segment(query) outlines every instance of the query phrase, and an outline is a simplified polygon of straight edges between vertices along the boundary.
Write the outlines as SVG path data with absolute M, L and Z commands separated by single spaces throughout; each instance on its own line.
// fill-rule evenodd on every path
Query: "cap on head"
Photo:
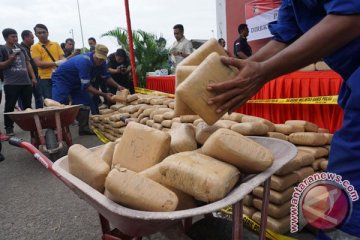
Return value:
M 100 59 L 106 60 L 107 59 L 107 55 L 109 50 L 108 49 L 105 45 L 99 44 L 98 43 L 95 47 L 95 56 Z

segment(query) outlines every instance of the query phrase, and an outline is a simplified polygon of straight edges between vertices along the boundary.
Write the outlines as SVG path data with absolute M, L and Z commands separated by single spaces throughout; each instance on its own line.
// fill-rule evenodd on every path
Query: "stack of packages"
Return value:
M 296 145 L 298 149 L 297 156 L 271 177 L 271 188 L 268 218 L 268 228 L 279 233 L 285 233 L 289 231 L 290 200 L 295 186 L 308 176 L 317 171 L 326 170 L 327 160 L 332 134 L 310 122 L 299 120 L 290 120 L 282 124 L 275 124 L 263 118 L 236 113 L 229 114 L 217 113 L 215 105 L 208 105 L 207 100 L 216 94 L 206 90 L 208 84 L 220 82 L 230 79 L 237 75 L 238 70 L 221 63 L 220 56 L 226 55 L 223 48 L 219 46 L 216 40 L 212 39 L 203 45 L 195 52 L 178 65 L 176 72 L 176 85 L 175 100 L 163 97 L 148 95 L 135 95 L 127 96 L 137 100 L 127 101 L 128 105 L 122 104 L 115 105 L 109 110 L 104 110 L 103 115 L 91 117 L 93 126 L 99 129 L 113 142 L 120 137 L 126 126 L 121 117 L 129 117 L 131 120 L 169 133 L 171 137 L 171 143 L 170 154 L 193 150 L 198 153 L 209 152 L 209 147 L 205 151 L 203 146 L 209 137 L 219 129 L 226 129 L 245 136 L 260 136 L 276 138 L 288 141 Z M 263 187 L 259 186 L 244 199 L 244 213 L 260 224 L 260 221 Z M 243 166 L 242 173 L 252 173 L 247 166 Z M 225 150 L 231 156 L 231 147 Z M 211 146 L 216 149 L 216 145 Z
M 290 215 L 290 203 L 295 187 L 307 177 L 319 171 L 326 170 L 328 160 L 326 159 L 328 155 L 332 136 L 326 129 L 319 128 L 314 124 L 309 122 L 297 120 L 290 120 L 282 124 L 274 124 L 276 134 L 281 134 L 290 142 L 296 145 L 298 149 L 297 156 L 279 170 L 271 178 L 271 188 L 269 201 L 270 201 L 268 213 L 268 228 L 279 233 L 285 233 L 289 231 Z M 262 198 L 264 188 L 260 186 L 253 190 L 252 194 L 248 195 L 244 202 L 244 213 L 260 224 Z M 274 137 L 273 133 L 269 133 Z
M 111 141 L 114 141 L 122 136 L 126 126 L 126 120 L 129 121 L 141 122 L 142 124 L 146 124 L 147 120 L 150 120 L 150 113 L 154 110 L 160 110 L 160 112 L 171 111 L 174 107 L 174 99 L 169 98 L 162 96 L 149 95 L 137 94 L 127 96 L 125 101 L 120 101 L 116 104 L 110 107 L 110 109 L 100 109 L 100 115 L 94 115 L 90 117 L 90 121 L 91 125 L 100 131 L 105 137 Z M 159 120 L 155 121 L 149 121 L 147 125 L 152 126 L 152 123 L 159 123 Z M 154 128 L 162 129 L 162 125 L 158 124 L 154 124 Z M 169 127 L 169 123 L 164 122 L 165 127 Z M 153 113 L 151 116 L 151 120 L 153 120 Z

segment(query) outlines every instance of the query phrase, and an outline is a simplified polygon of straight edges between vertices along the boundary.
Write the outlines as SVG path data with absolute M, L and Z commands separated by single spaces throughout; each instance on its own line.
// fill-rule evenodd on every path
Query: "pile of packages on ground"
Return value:
M 223 65 L 220 60 L 220 55 L 227 55 L 215 40 L 210 40 L 186 59 L 177 67 L 175 99 L 159 96 L 139 94 L 129 95 L 121 91 L 115 99 L 119 102 L 108 109 L 102 109 L 100 115 L 91 116 L 91 125 L 111 141 L 93 151 L 79 145 L 72 146 L 69 150 L 69 168 L 70 172 L 117 203 L 135 209 L 146 211 L 172 211 L 196 207 L 198 202 L 210 203 L 222 199 L 238 184 L 241 175 L 263 172 L 271 166 L 274 159 L 271 151 L 251 140 L 245 136 L 261 136 L 281 139 L 296 144 L 298 151 L 296 157 L 271 176 L 271 189 L 268 216 L 268 228 L 279 233 L 285 233 L 289 231 L 290 200 L 295 186 L 308 176 L 326 169 L 328 156 L 332 134 L 312 123 L 300 120 L 289 120 L 282 124 L 275 124 L 265 119 L 240 113 L 222 114 L 216 112 L 216 106 L 207 105 L 207 99 L 215 95 L 205 89 L 209 83 L 219 82 L 232 78 L 237 74 L 237 70 Z M 244 200 L 244 213 L 260 224 L 263 187 L 258 186 Z

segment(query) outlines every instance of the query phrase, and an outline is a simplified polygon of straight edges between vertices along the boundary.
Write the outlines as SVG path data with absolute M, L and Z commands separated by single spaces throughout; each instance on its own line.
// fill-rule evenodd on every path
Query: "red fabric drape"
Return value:
M 342 81 L 341 77 L 333 71 L 315 71 L 311 72 L 295 72 L 275 79 L 264 86 L 252 99 L 297 98 L 304 97 L 309 97 L 337 95 L 341 85 Z M 247 104 L 238 109 L 238 112 L 265 118 L 275 123 L 282 123 L 288 120 L 300 119 L 310 121 L 315 123 L 321 127 L 329 129 L 332 132 L 341 127 L 343 114 L 341 109 L 338 105 L 302 104 Z M 174 93 L 175 85 L 175 76 L 147 76 L 147 88 L 168 93 Z
M 170 75 L 166 76 L 147 76 L 146 79 L 146 88 L 148 89 L 155 90 L 167 93 L 174 94 L 175 90 L 175 75 Z

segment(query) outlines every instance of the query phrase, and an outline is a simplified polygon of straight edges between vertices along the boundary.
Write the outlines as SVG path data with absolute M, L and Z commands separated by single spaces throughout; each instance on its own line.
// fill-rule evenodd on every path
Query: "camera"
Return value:
M 14 48 L 16 49 L 12 49 L 12 52 L 15 54 L 19 54 L 21 51 L 21 49 L 19 48 Z

